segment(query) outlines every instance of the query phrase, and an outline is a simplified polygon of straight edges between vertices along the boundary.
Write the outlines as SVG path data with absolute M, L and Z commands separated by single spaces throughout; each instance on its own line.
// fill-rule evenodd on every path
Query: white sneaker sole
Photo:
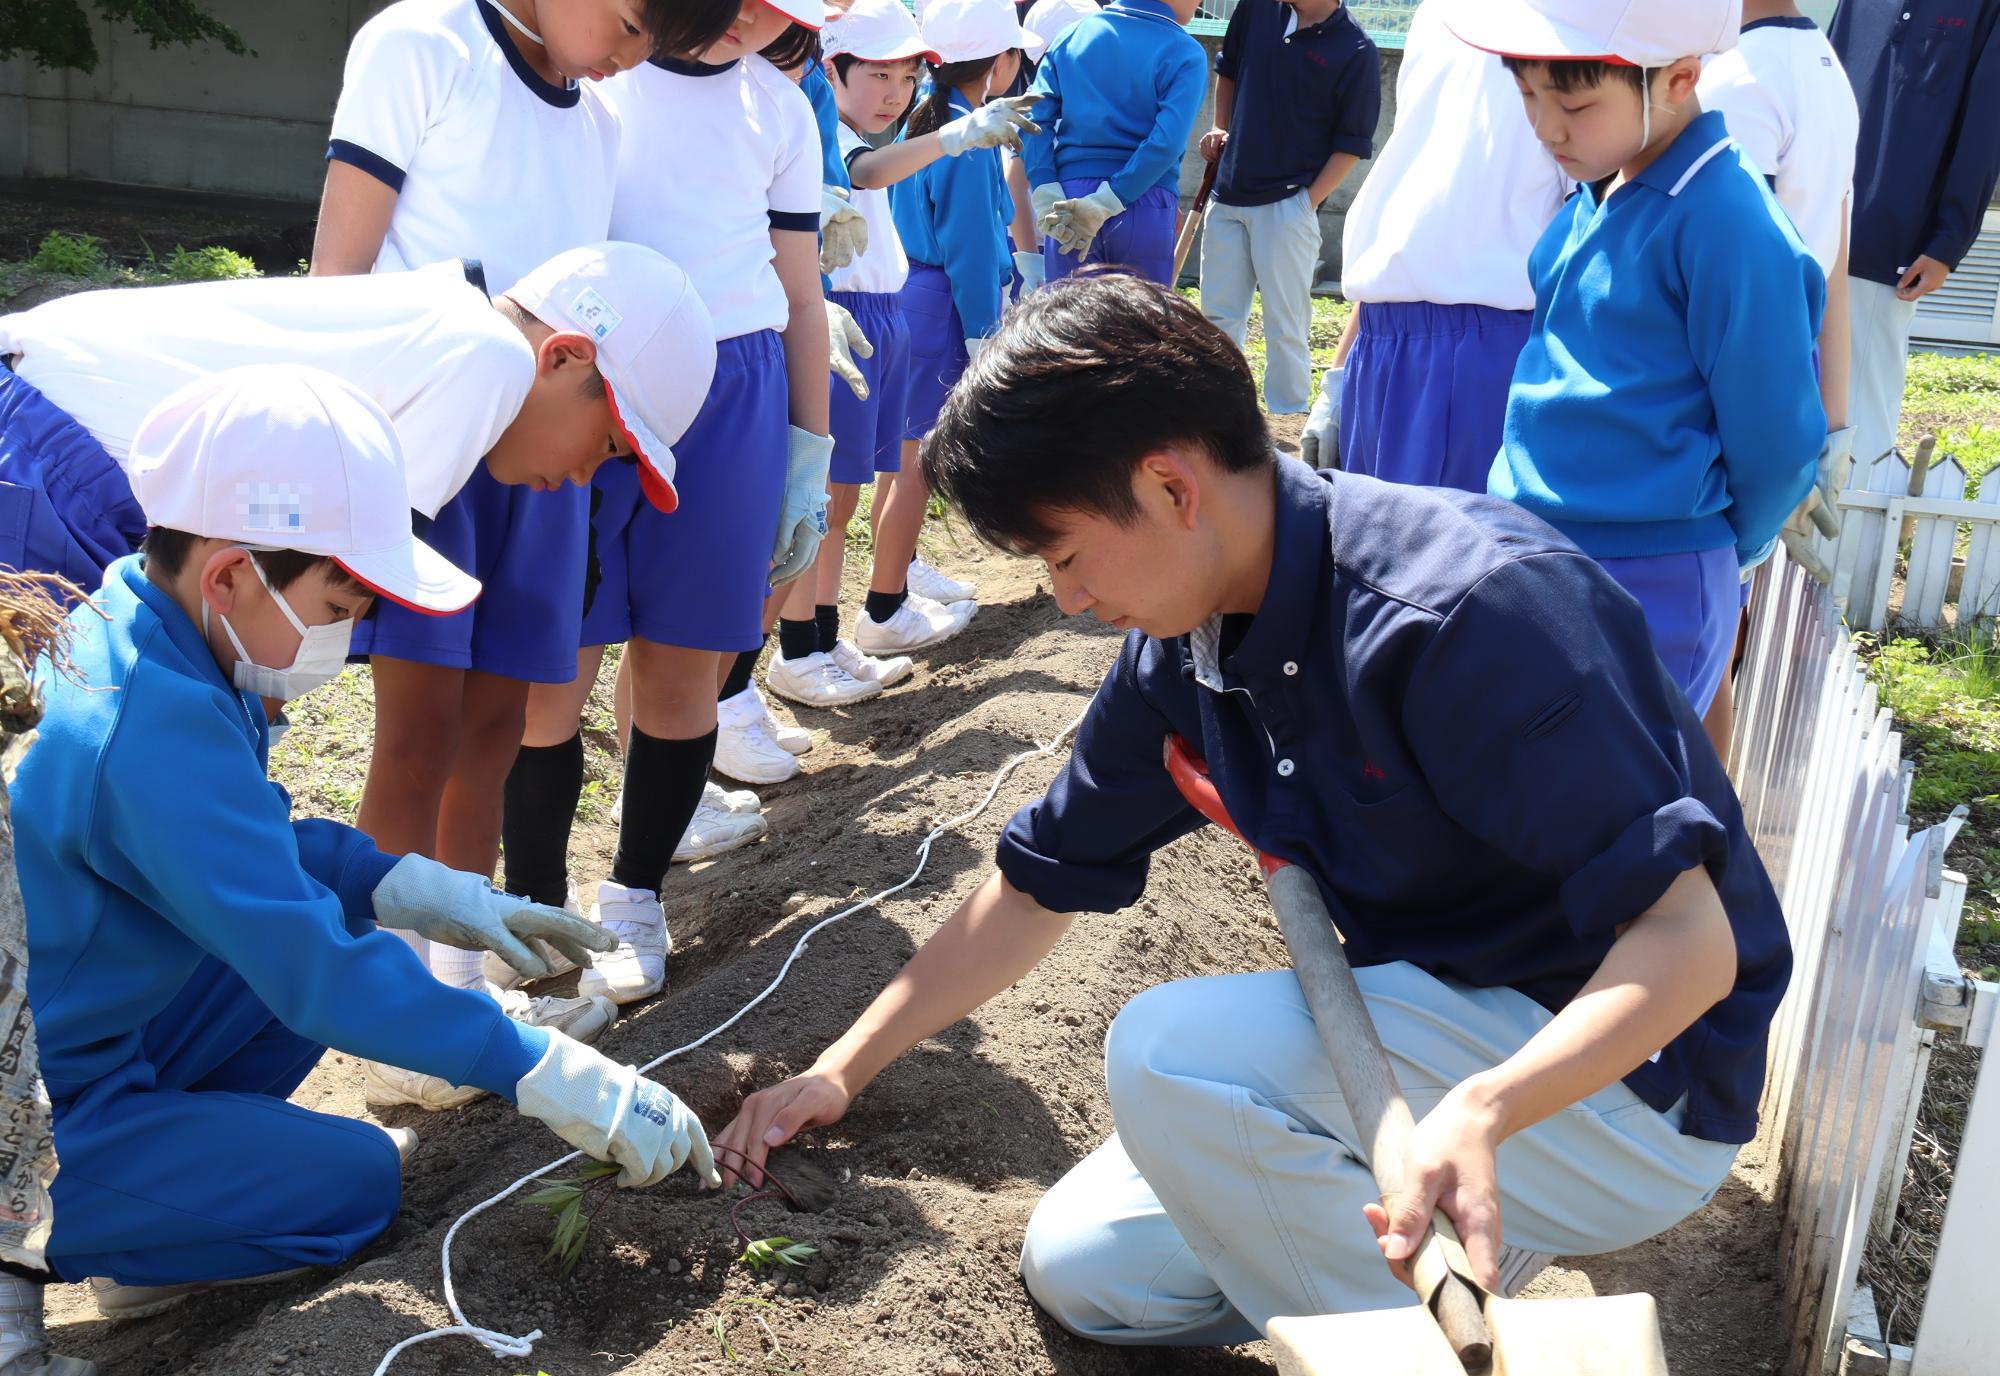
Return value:
M 724 759 L 719 753 L 714 762 L 714 771 L 743 783 L 765 785 L 785 782 L 797 776 L 801 769 L 795 756 L 786 751 L 783 763 L 762 758 Z
M 178 1306 L 195 1295 L 217 1290 L 276 1283 L 295 1279 L 309 1274 L 314 1267 L 298 1267 L 275 1273 L 231 1280 L 190 1284 L 184 1287 L 129 1287 L 118 1285 L 100 1287 L 93 1281 L 91 1288 L 100 1316 L 114 1324 L 130 1322 L 156 1315 Z M 148 1291 L 170 1290 L 174 1292 L 147 1299 L 138 1298 Z M 130 1302 L 121 1301 L 121 1295 L 129 1296 Z
M 858 691 L 831 695 L 818 699 L 808 693 L 797 691 L 772 676 L 766 679 L 766 686 L 780 697 L 795 704 L 817 708 L 836 708 L 868 700 L 879 695 L 882 690 L 883 684 L 858 679 L 853 680 L 859 687 Z

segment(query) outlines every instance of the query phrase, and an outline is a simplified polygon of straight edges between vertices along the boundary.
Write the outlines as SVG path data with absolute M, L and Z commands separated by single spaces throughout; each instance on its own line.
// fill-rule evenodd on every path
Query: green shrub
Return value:
M 31 266 L 39 271 L 56 275 L 79 277 L 92 277 L 104 273 L 108 266 L 100 238 L 90 234 L 70 235 L 53 231 L 43 239 L 31 260 Z
M 213 246 L 191 251 L 177 244 L 158 269 L 175 282 L 214 281 L 258 277 L 262 274 L 250 258 L 224 246 Z

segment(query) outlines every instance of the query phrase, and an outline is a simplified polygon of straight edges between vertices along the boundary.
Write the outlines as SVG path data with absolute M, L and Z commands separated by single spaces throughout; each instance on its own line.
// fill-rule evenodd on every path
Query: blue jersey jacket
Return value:
M 949 278 L 952 299 L 968 339 L 989 335 L 1000 317 L 1013 266 L 1007 231 L 1015 210 L 998 149 L 972 149 L 957 157 L 943 157 L 890 188 L 893 219 L 909 260 L 942 268 Z M 950 117 L 971 112 L 971 105 L 955 89 L 949 95 Z
M 265 776 L 267 731 L 259 702 L 229 686 L 195 623 L 144 574 L 142 555 L 113 563 L 95 605 L 74 611 L 72 657 L 82 683 L 41 666 L 46 715 L 15 779 L 13 814 L 30 954 L 29 990 L 47 1087 L 55 1102 L 149 1086 L 148 1026 L 195 982 L 238 976 L 292 1033 L 345 1052 L 485 1088 L 508 1098 L 547 1048 L 547 1032 L 508 1020 L 491 999 L 439 983 L 398 936 L 376 929 L 372 891 L 395 861 L 355 829 L 329 820 L 291 821 L 289 797 Z
M 1107 179 L 1116 197 L 1128 206 L 1155 186 L 1177 189 L 1182 159 L 1208 84 L 1205 54 L 1199 42 L 1182 29 L 1163 0 L 1112 0 L 1104 9 L 1079 21 L 1057 39 L 1041 63 L 1030 93 L 1041 96 L 1032 115 L 1044 132 L 1025 138 L 1023 158 L 1031 186 L 1083 178 Z

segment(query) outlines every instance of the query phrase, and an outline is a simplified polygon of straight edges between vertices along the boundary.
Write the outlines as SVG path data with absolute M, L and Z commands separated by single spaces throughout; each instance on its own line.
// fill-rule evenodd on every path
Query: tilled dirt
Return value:
M 462 1337 L 422 1344 L 396 1359 L 403 1376 L 546 1372 L 550 1376 L 745 1371 L 1003 1376 L 1014 1373 L 1243 1373 L 1271 1371 L 1263 1344 L 1224 1350 L 1111 1349 L 1072 1339 L 1039 1315 L 1014 1276 L 1022 1229 L 1039 1194 L 1111 1130 L 1100 1055 L 1109 1020 L 1135 992 L 1166 979 L 1276 967 L 1285 959 L 1254 872 L 1237 843 L 1210 829 L 1160 854 L 1147 900 L 1125 914 L 1086 917 L 1029 978 L 888 1069 L 838 1127 L 813 1134 L 801 1156 L 833 1183 L 831 1205 L 811 1215 L 762 1201 L 743 1211 L 749 1236 L 784 1234 L 820 1248 L 810 1266 L 767 1279 L 738 1264 L 727 1204 L 680 1175 L 649 1191 L 611 1196 L 568 1280 L 544 1260 L 549 1218 L 510 1199 L 465 1226 L 453 1247 L 457 1295 L 471 1321 L 510 1333 L 543 1330 L 532 1359 L 498 1360 Z M 1119 641 L 1093 622 L 1063 620 L 1031 566 L 962 547 L 936 557 L 951 573 L 980 580 L 983 609 L 967 633 L 923 657 L 917 678 L 849 711 L 797 713 L 818 739 L 800 779 L 764 790 L 774 839 L 672 876 L 666 898 L 675 943 L 668 994 L 627 1014 L 601 1045 L 616 1058 L 642 1063 L 707 1033 L 765 986 L 808 925 L 909 875 L 918 843 L 935 821 L 975 805 L 1003 761 L 1053 737 L 1082 710 Z M 562 1151 L 553 1135 L 491 1098 L 448 1114 L 391 1113 L 420 1133 L 397 1226 L 346 1266 L 288 1283 L 207 1294 L 154 1319 L 115 1328 L 99 1318 L 81 1286 L 51 1292 L 57 1350 L 94 1360 L 106 1376 L 369 1373 L 394 1342 L 446 1322 L 438 1250 L 454 1218 Z M 1055 772 L 1057 757 L 1024 764 L 984 816 L 936 842 L 923 878 L 891 900 L 822 932 L 772 997 L 726 1033 L 655 1072 L 717 1129 L 746 1090 L 809 1065 L 987 870 L 997 831 Z M 1660 1295 L 1678 1375 L 1778 1371 L 1774 1230 L 1767 1174 L 1753 1147 L 1714 1206 L 1665 1237 L 1615 1256 L 1551 1268 L 1536 1290 L 1570 1295 L 1648 1289 Z M 298 728 L 310 767 L 288 780 L 303 803 L 351 797 L 367 728 L 350 713 L 306 711 Z M 308 1107 L 362 1116 L 358 1064 L 331 1054 L 295 1097 Z M 607 873 L 614 832 L 600 805 L 575 836 L 572 875 L 587 888 Z M 592 796 L 607 799 L 617 786 L 601 729 L 591 739 Z

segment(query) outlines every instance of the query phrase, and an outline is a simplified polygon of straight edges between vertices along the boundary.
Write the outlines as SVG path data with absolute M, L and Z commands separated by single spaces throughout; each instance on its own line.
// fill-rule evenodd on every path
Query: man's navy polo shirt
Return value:
M 1349 152 L 1362 159 L 1370 158 L 1381 104 L 1379 54 L 1343 5 L 1319 23 L 1289 32 L 1296 12 L 1275 0 L 1241 0 L 1231 16 L 1214 70 L 1235 83 L 1228 138 L 1220 163 L 1213 195 L 1220 203 L 1244 207 L 1275 203 L 1308 186 L 1335 152 Z
M 1144 892 L 1151 852 L 1203 824 L 1162 768 L 1162 741 L 1171 732 L 1185 736 L 1206 759 L 1232 818 L 1261 849 L 1304 866 L 1317 879 L 1356 967 L 1400 961 L 1479 987 L 1513 986 L 1554 1011 L 1572 999 L 1608 952 L 1618 928 L 1643 914 L 1683 870 L 1706 864 L 1734 928 L 1739 964 L 1735 990 L 1625 1082 L 1658 1111 L 1686 1098 L 1684 1133 L 1737 1143 L 1754 1136 L 1768 1026 L 1789 977 L 1790 951 L 1779 904 L 1744 828 L 1736 797 L 1696 716 L 1657 660 L 1641 607 L 1593 561 L 1518 506 L 1481 495 L 1392 484 L 1279 459 L 1273 575 L 1262 605 L 1231 646 L 1230 625 L 1165 642 L 1132 632 L 1088 712 L 1070 759 L 1043 799 L 1015 814 L 998 845 L 998 865 L 1011 883 L 1053 912 L 1117 911 Z M 1219 688 L 1197 681 L 1197 661 L 1214 664 L 1219 639 Z
M 1835 13 L 1827 32 L 1854 88 L 1860 117 L 1850 234 L 1850 273 L 1867 280 L 1893 285 L 1920 254 L 1930 256 L 1955 270 L 1977 234 L 2000 173 L 2000 0 L 1846 0 Z

